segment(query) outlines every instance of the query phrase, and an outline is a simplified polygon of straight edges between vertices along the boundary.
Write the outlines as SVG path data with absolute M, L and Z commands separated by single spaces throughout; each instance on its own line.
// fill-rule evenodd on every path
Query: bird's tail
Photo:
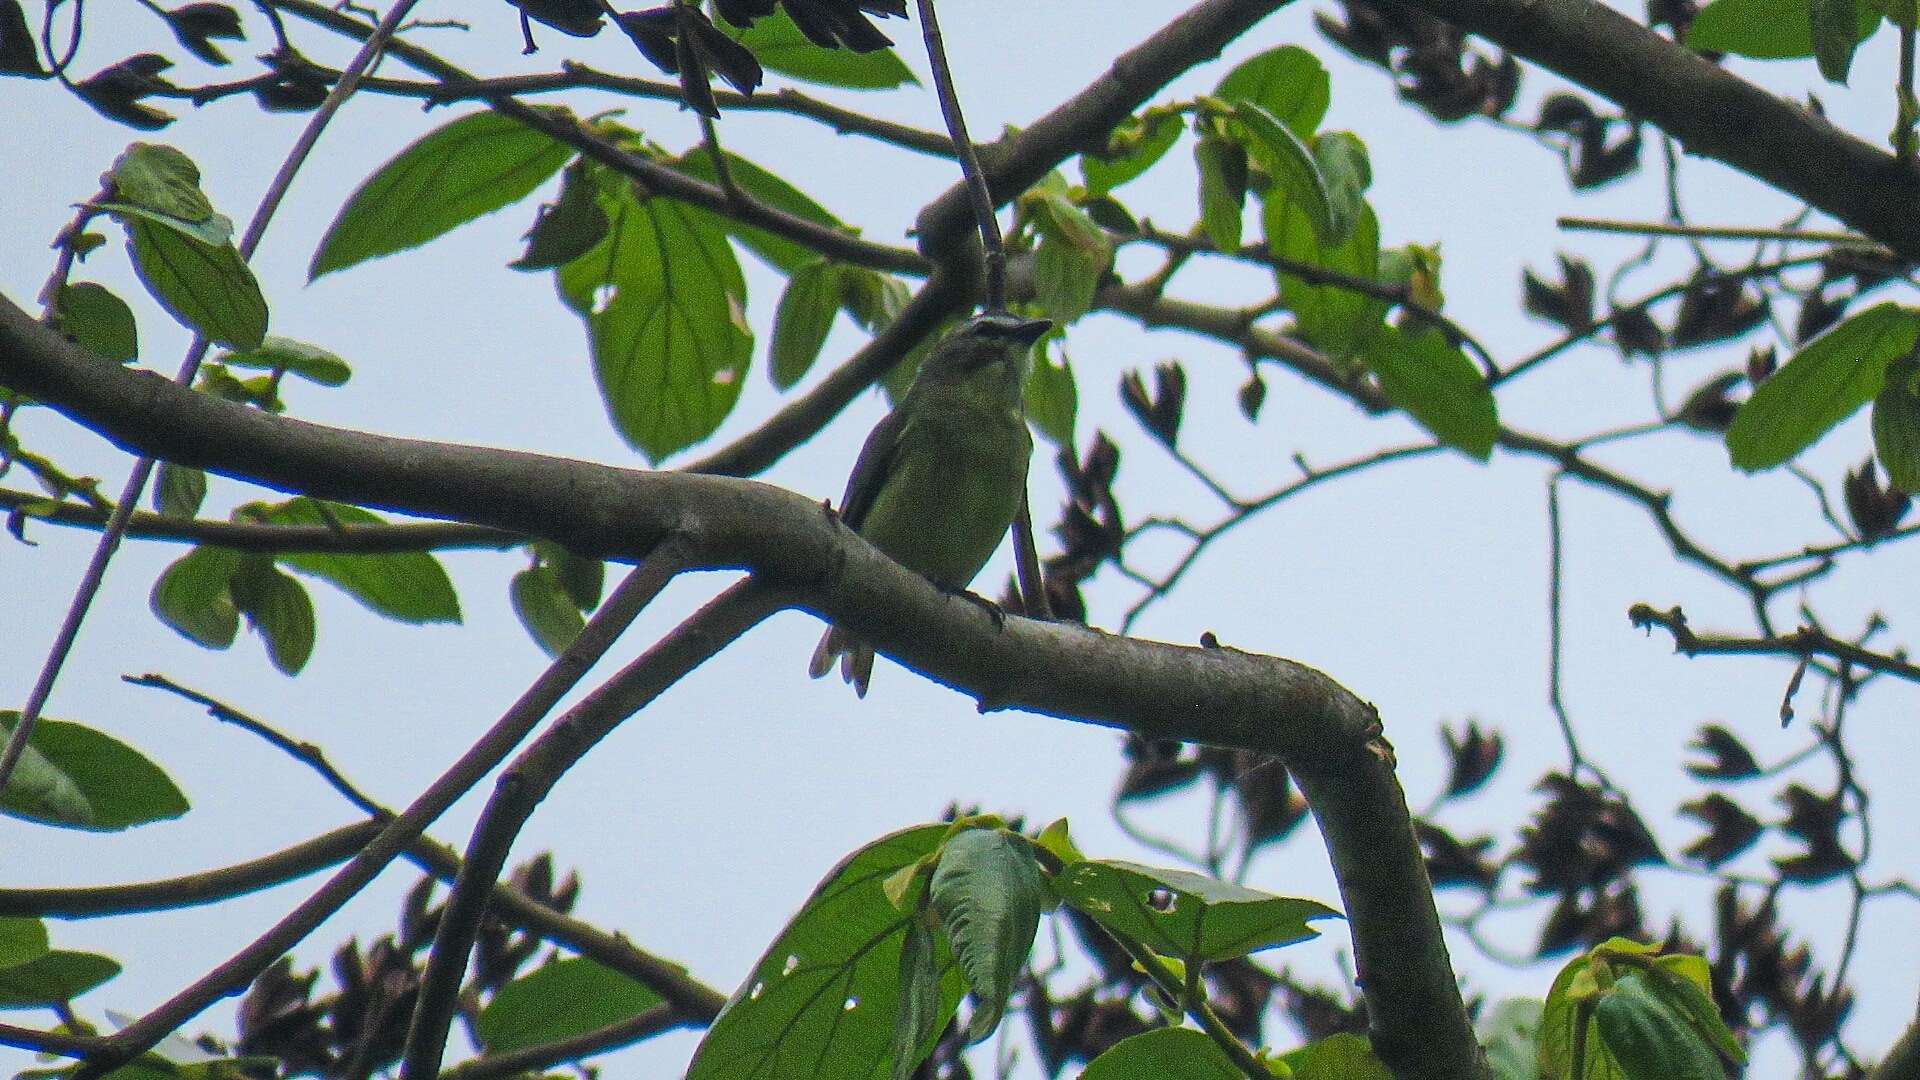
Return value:
M 857 696 L 864 698 L 870 683 L 874 661 L 874 652 L 870 647 L 856 640 L 837 627 L 829 626 L 812 656 L 808 670 L 810 676 L 817 679 L 824 676 L 838 657 L 843 679 L 854 686 Z

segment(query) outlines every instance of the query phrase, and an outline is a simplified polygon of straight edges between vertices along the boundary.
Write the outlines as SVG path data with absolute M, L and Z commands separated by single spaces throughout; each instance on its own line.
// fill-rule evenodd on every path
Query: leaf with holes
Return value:
M 17 770 L 0 796 L 0 813 L 53 825 L 96 831 L 119 831 L 137 825 L 180 816 L 188 810 L 187 801 L 165 772 L 127 744 L 81 724 L 42 718 L 34 726 Z M 10 736 L 21 715 L 17 711 L 0 711 L 0 737 Z
M 1242 956 L 1254 951 L 1296 943 L 1319 935 L 1307 924 L 1309 920 L 1338 916 L 1338 912 L 1313 900 L 1277 896 L 1189 872 L 1148 867 L 1123 861 L 1091 860 L 1066 866 L 1053 880 L 1054 889 L 1063 901 L 1106 927 L 1161 954 L 1187 961 L 1213 962 Z
M 760 1080 L 810 1080 L 822 1076 L 868 1077 L 887 1070 L 901 995 L 901 954 L 911 914 L 898 911 L 884 894 L 887 877 L 933 852 L 950 830 L 947 824 L 931 824 L 893 833 L 853 853 L 829 874 L 760 959 L 703 1038 L 687 1075 L 688 1080 L 728 1080 L 749 1075 Z M 937 963 L 941 988 L 936 1033 L 956 1009 L 966 986 L 948 949 L 941 943 Z M 931 1049 L 930 1037 L 914 1053 L 917 1060 Z
M 375 258 L 420 246 L 463 224 L 525 198 L 559 171 L 574 154 L 571 148 L 492 110 L 483 110 L 452 121 L 409 145 L 360 186 L 327 230 L 309 267 L 310 279 Z
M 640 198 L 622 181 L 602 189 L 603 204 L 610 221 L 609 233 L 593 250 L 557 271 L 562 295 L 588 325 L 599 388 L 618 433 L 654 462 L 709 437 L 735 406 L 751 356 L 752 338 L 745 324 L 745 282 L 726 236 L 706 212 L 665 198 Z

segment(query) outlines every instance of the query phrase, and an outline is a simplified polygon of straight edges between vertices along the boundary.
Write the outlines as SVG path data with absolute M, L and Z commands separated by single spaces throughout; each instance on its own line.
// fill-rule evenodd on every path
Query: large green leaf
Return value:
M 1871 400 L 1881 389 L 1888 362 L 1912 350 L 1920 333 L 1920 313 L 1885 302 L 1851 316 L 1805 345 L 1791 360 L 1761 384 L 1736 414 L 1726 436 L 1732 464 L 1751 472 L 1784 464 Z
M 867 1077 L 887 1074 L 901 992 L 901 952 L 911 914 L 896 909 L 884 893 L 886 878 L 930 854 L 949 831 L 946 824 L 931 824 L 893 833 L 853 853 L 831 872 L 759 960 L 701 1042 L 687 1076 L 688 1080 L 814 1080 L 819 1077 Z M 942 944 L 937 967 L 942 972 L 938 1030 L 957 1007 L 965 986 L 959 971 Z M 931 1040 L 914 1053 L 922 1058 Z
M 1337 221 L 1325 178 L 1311 148 L 1270 113 L 1252 102 L 1240 102 L 1235 107 L 1236 132 L 1243 137 L 1248 154 L 1267 174 L 1272 184 L 1261 195 L 1269 203 L 1283 200 L 1305 214 L 1318 240 L 1324 245 L 1335 246 L 1345 240 L 1352 227 L 1351 217 Z
M 120 965 L 109 957 L 84 952 L 54 951 L 20 965 L 0 970 L 0 1009 L 30 1008 L 63 1005 L 112 978 L 120 972 Z
M 1488 459 L 1498 434 L 1497 405 L 1492 391 L 1473 362 L 1437 328 L 1423 327 L 1410 330 L 1382 326 L 1366 346 L 1361 358 L 1377 376 L 1385 396 L 1443 442 L 1484 461 Z
M 1810 35 L 1813 51 L 1822 74 L 1828 81 L 1844 85 L 1860 39 L 1860 10 L 1867 5 L 1858 0 L 1809 0 Z
M 785 391 L 799 382 L 816 361 L 842 304 L 844 288 L 843 276 L 839 267 L 825 260 L 817 260 L 794 270 L 777 307 L 773 332 L 769 348 L 771 377 L 776 387 Z
M 1815 56 L 1810 0 L 1714 0 L 1699 11 L 1688 28 L 1686 43 L 1694 49 L 1727 52 L 1758 59 L 1785 59 Z M 1855 13 L 1858 42 L 1871 35 L 1881 17 L 1871 4 L 1859 4 Z
M 480 1042 L 489 1054 L 506 1053 L 588 1032 L 627 1020 L 663 1002 L 659 994 L 631 978 L 583 956 L 553 960 L 503 986 L 480 1013 L 474 1026 Z
M 0 917 L 0 969 L 11 967 L 36 959 L 47 954 L 50 950 L 49 938 L 44 922 L 37 918 L 17 917 Z
M 343 385 L 351 378 L 351 367 L 335 353 L 315 345 L 289 338 L 269 335 L 254 349 L 223 354 L 216 359 L 230 367 L 286 372 L 323 386 L 336 387 Z
M 170 565 L 156 582 L 150 594 L 150 608 L 163 623 L 190 640 L 211 649 L 224 649 L 232 646 L 239 629 L 239 613 L 230 596 L 228 583 L 241 561 L 241 554 L 228 548 L 200 546 Z
M 309 268 L 310 278 L 424 244 L 463 224 L 523 199 L 561 169 L 573 155 L 571 148 L 498 113 L 486 110 L 458 118 L 412 143 L 365 181 L 342 209 L 323 238 Z
M 1203 133 L 1194 149 L 1198 177 L 1202 228 L 1217 249 L 1227 252 L 1237 251 L 1241 245 L 1247 178 L 1246 150 L 1235 142 Z
M 1184 127 L 1183 119 L 1178 111 L 1151 111 L 1122 121 L 1109 136 L 1106 156 L 1083 154 L 1080 159 L 1081 172 L 1089 192 L 1094 195 L 1106 194 L 1143 174 L 1163 157 L 1177 140 Z
M 813 223 L 853 234 L 852 230 L 812 198 L 782 178 L 751 161 L 729 152 L 726 156 L 729 175 L 737 187 L 758 202 Z M 777 234 L 702 210 L 695 210 L 694 215 L 714 228 L 734 236 L 752 252 L 777 270 L 790 274 L 820 257 L 811 248 Z M 704 147 L 696 147 L 670 164 L 677 170 L 709 183 L 717 183 L 712 157 Z
M 277 569 L 269 557 L 256 555 L 247 557 L 231 578 L 229 589 L 234 605 L 266 642 L 270 662 L 285 675 L 297 675 L 310 658 L 316 641 L 317 629 L 312 602 L 305 589 L 298 581 Z
M 860 54 L 851 50 L 822 48 L 808 40 L 783 9 L 756 21 L 752 27 L 744 30 L 728 29 L 765 68 L 803 81 L 852 89 L 886 89 L 917 82 L 911 71 L 890 48 Z
M 329 581 L 377 614 L 410 623 L 461 622 L 458 597 L 445 570 L 437 558 L 423 551 L 377 554 L 293 553 L 275 556 L 283 566 Z M 299 497 L 276 505 L 254 504 L 237 509 L 235 518 L 280 525 L 380 525 L 385 521 L 371 512 L 357 507 Z
M 1370 1043 L 1365 1037 L 1349 1032 L 1340 1032 L 1284 1054 L 1280 1060 L 1291 1069 L 1294 1080 L 1394 1080 L 1392 1074 L 1374 1052 Z
M 1293 274 L 1277 273 L 1282 300 L 1295 317 L 1298 330 L 1306 339 L 1336 359 L 1348 359 L 1363 349 L 1369 338 L 1381 328 L 1388 305 L 1374 296 L 1333 285 L 1314 285 Z M 1379 271 L 1378 224 L 1371 209 L 1363 205 L 1348 237 L 1337 246 L 1322 243 L 1306 214 L 1289 199 L 1269 198 L 1262 209 L 1267 244 L 1274 255 L 1371 280 Z
M 1235 67 L 1218 85 L 1213 95 L 1228 102 L 1245 101 L 1258 106 L 1276 118 L 1302 140 L 1310 139 L 1324 116 L 1330 102 L 1330 78 L 1324 66 L 1307 49 L 1288 44 L 1257 55 Z
M 1063 353 L 1055 358 L 1054 351 L 1043 343 L 1035 348 L 1025 388 L 1025 404 L 1028 418 L 1043 435 L 1059 446 L 1070 446 L 1073 441 L 1077 412 L 1077 389 L 1071 364 Z
M 1213 1040 L 1201 1032 L 1189 1028 L 1164 1027 L 1123 1039 L 1095 1058 L 1081 1074 L 1079 1080 L 1245 1080 L 1245 1075 Z
M 727 239 L 707 212 L 667 199 L 637 197 L 629 183 L 609 184 L 602 199 L 611 224 L 606 238 L 586 255 L 557 271 L 562 294 L 588 324 L 599 387 L 617 431 L 653 462 L 709 437 L 734 407 L 751 357 L 752 339 L 744 323 L 745 282 Z
M 548 566 L 534 566 L 522 570 L 515 575 L 510 585 L 510 599 L 516 615 L 535 642 L 550 656 L 557 656 L 578 637 L 586 622 L 581 611 L 568 595 L 557 572 Z
M 1027 841 L 1004 829 L 978 828 L 963 830 L 944 844 L 928 890 L 932 907 L 941 917 L 949 942 L 976 1001 L 968 1032 L 969 1040 L 978 1041 L 996 1028 L 1029 954 L 1047 896 L 1038 864 Z
M 0 813 L 48 824 L 97 831 L 116 831 L 185 814 L 188 802 L 164 771 L 126 744 L 80 724 L 42 718 L 35 724 L 19 766 L 0 797 Z M 19 718 L 18 711 L 0 711 L 0 737 L 10 735 Z
M 1920 364 L 1909 354 L 1896 357 L 1887 367 L 1882 388 L 1874 399 L 1871 421 L 1876 455 L 1887 473 L 1891 487 L 1910 493 L 1920 491 Z
M 1149 867 L 1121 861 L 1091 860 L 1067 866 L 1053 878 L 1054 889 L 1062 900 L 1114 932 L 1163 954 L 1187 961 L 1209 962 L 1237 958 L 1253 951 L 1295 943 L 1318 936 L 1307 921 L 1339 915 L 1336 911 L 1312 900 L 1273 895 L 1190 872 Z
M 137 324 L 133 313 L 126 303 L 102 285 L 90 282 L 74 282 L 60 287 L 53 309 L 54 329 L 106 360 L 123 363 L 132 361 L 138 354 Z
M 137 274 L 160 304 L 184 325 L 208 339 L 242 350 L 258 347 L 265 336 L 269 312 L 256 278 L 231 244 L 211 244 L 141 214 L 119 214 L 129 236 L 130 251 Z

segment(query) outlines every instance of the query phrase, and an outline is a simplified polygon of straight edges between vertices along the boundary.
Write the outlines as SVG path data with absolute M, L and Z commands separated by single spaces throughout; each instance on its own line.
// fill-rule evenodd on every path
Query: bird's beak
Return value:
M 1031 346 L 1052 329 L 1053 323 L 1045 318 L 1025 321 L 1010 329 L 1006 336 L 1024 346 Z

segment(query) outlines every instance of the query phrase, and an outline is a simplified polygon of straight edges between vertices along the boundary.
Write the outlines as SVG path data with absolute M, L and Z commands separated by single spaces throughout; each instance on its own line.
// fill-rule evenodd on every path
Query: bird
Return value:
M 1025 480 L 1033 445 L 1022 406 L 1029 350 L 1053 325 L 1047 319 L 1025 319 L 998 310 L 967 319 L 930 349 L 907 392 L 867 438 L 853 468 L 838 510 L 839 520 L 894 560 L 948 592 L 962 593 L 998 547 L 1025 497 Z M 842 675 L 862 698 L 869 687 L 874 659 L 872 648 L 838 627 L 829 626 L 812 656 L 808 674 L 819 679 L 839 658 Z

